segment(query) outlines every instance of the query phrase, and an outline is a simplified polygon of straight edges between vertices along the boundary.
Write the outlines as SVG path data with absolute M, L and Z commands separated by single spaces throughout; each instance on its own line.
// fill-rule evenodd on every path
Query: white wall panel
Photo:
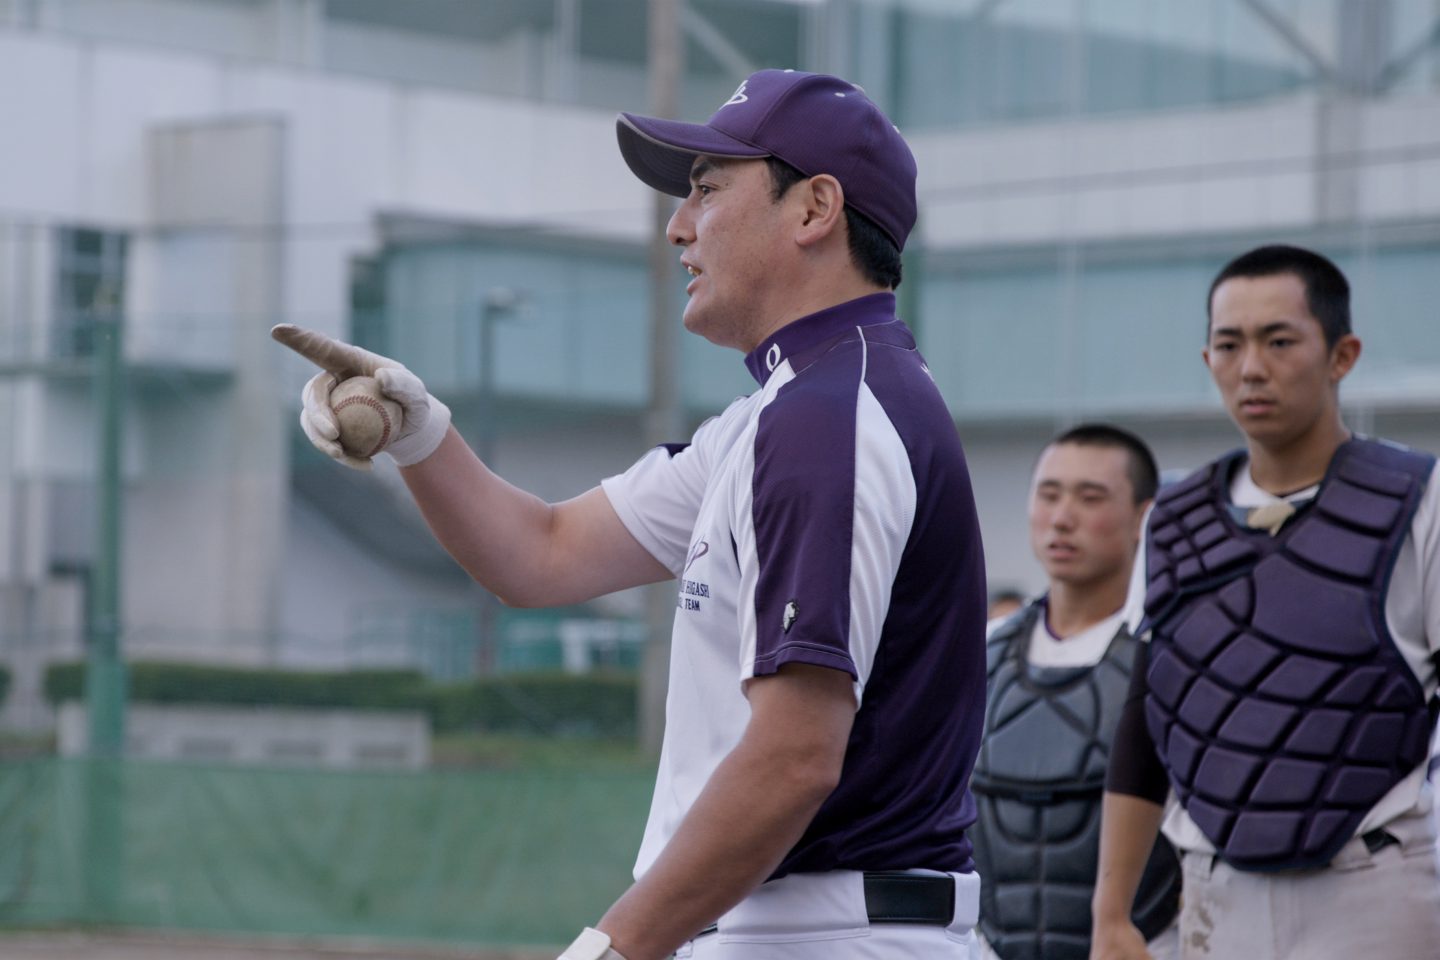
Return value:
M 191 56 L 139 52 L 113 47 L 92 47 L 80 66 L 86 85 L 74 121 L 79 126 L 82 152 L 76 215 L 99 223 L 136 224 L 147 221 L 150 190 L 145 132 L 154 125 L 215 117 L 220 87 L 220 70 L 215 65 Z
M 82 63 L 86 57 L 76 44 L 37 39 L 29 35 L 0 32 L 0 144 L 0 207 L 9 218 L 46 217 L 77 210 L 84 159 L 81 155 L 82 133 L 79 114 L 87 92 Z M 45 90 L 45 96 L 35 96 L 37 90 Z
M 1214 231 L 1252 231 L 1313 223 L 1315 215 L 1316 102 L 1308 96 L 1259 105 L 1165 115 L 1139 114 L 1130 117 L 991 127 L 948 133 L 925 133 L 912 138 L 919 165 L 924 238 L 930 247 L 985 246 L 998 242 L 1047 244 L 1062 236 L 1086 241 L 1153 235 L 1180 235 Z M 1067 202 L 1073 199 L 1074 218 L 1066 217 Z

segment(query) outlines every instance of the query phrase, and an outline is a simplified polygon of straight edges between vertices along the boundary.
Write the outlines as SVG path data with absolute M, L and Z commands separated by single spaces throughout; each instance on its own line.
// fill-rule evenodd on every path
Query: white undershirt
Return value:
M 1437 675 L 1432 657 L 1440 647 L 1440 487 L 1432 473 L 1397 557 L 1385 599 L 1386 624 L 1397 648 L 1420 681 L 1427 699 L 1437 694 Z M 1355 831 L 1359 835 L 1407 814 L 1428 814 L 1433 803 L 1423 764 L 1390 790 L 1371 810 Z M 1167 837 L 1181 850 L 1214 853 L 1214 847 L 1177 801 L 1171 790 L 1163 828 Z M 1319 485 L 1280 498 L 1260 488 L 1253 480 L 1247 462 L 1236 472 L 1229 491 L 1232 504 L 1245 510 L 1286 499 L 1296 503 L 1314 497 Z M 1133 631 L 1141 618 L 1147 582 L 1144 558 L 1135 564 L 1124 615 Z M 1147 533 L 1150 518 L 1145 519 Z
M 1125 610 L 1121 609 L 1108 617 L 1068 637 L 1058 638 L 1049 629 L 1048 616 L 1038 617 L 1031 634 L 1027 658 L 1029 664 L 1036 667 L 1083 667 L 1096 665 L 1104 656 L 1124 620 Z

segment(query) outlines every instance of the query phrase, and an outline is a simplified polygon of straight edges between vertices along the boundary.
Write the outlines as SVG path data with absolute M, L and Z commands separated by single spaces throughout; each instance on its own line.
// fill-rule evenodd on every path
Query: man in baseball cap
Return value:
M 533 606 L 572 603 L 639 584 L 672 580 L 676 590 L 666 731 L 651 811 L 630 889 L 562 954 L 564 960 L 794 958 L 798 960 L 943 960 L 972 957 L 979 885 L 966 832 L 977 816 L 968 785 L 983 722 L 985 587 L 979 529 L 967 467 L 952 418 L 907 328 L 895 316 L 901 249 L 916 220 L 915 161 L 899 132 L 859 88 L 834 77 L 771 69 L 753 75 L 701 126 L 622 114 L 617 121 L 622 154 L 644 183 L 683 199 L 666 229 L 689 279 L 684 326 L 710 340 L 740 350 L 758 388 L 700 426 L 689 442 L 656 447 L 625 471 L 571 501 L 547 505 L 496 478 L 449 427 L 448 413 L 404 367 L 373 355 L 331 366 L 307 387 L 303 420 L 315 445 L 346 463 L 327 398 L 336 375 L 369 371 L 405 410 L 394 457 L 437 537 L 478 581 L 507 602 Z
M 970 956 L 979 892 L 966 831 L 976 815 L 967 787 L 982 723 L 984 588 L 979 534 L 967 470 L 951 417 L 894 306 L 901 250 L 916 220 L 916 161 L 900 133 L 860 88 L 833 76 L 767 69 L 750 76 L 704 125 L 621 114 L 616 126 L 622 155 L 643 183 L 683 200 L 666 230 L 690 276 L 685 326 L 713 341 L 742 350 L 760 389 L 703 426 L 684 450 L 658 449 L 602 488 L 629 535 L 678 578 L 666 736 L 652 809 L 632 887 L 597 924 L 615 951 L 634 960 L 677 954 L 697 958 L 942 958 Z M 578 941 L 566 958 L 604 957 Z

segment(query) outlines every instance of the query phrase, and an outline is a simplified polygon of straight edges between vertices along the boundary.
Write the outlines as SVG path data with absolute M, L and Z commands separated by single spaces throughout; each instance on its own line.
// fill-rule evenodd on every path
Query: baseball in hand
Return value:
M 373 377 L 355 376 L 344 380 L 334 387 L 330 395 L 330 403 L 338 421 L 340 442 L 345 451 L 355 457 L 369 458 L 382 451 L 393 440 L 400 428 L 402 419 L 402 407 L 382 393 L 378 382 Z

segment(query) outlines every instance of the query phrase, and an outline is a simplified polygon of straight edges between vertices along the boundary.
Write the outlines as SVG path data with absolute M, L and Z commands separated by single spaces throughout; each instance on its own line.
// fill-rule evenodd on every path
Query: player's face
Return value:
M 1072 444 L 1050 445 L 1042 454 L 1034 472 L 1030 497 L 1029 518 L 1032 549 L 1051 580 L 1078 587 L 1099 583 L 1111 578 L 1128 576 L 1139 538 L 1144 505 L 1134 503 L 1132 484 L 1128 475 L 1128 452 L 1118 448 Z
M 1328 348 L 1320 322 L 1310 313 L 1303 281 L 1292 273 L 1258 277 L 1237 277 L 1226 280 L 1215 291 L 1211 304 L 1210 330 L 1204 357 L 1229 414 L 1248 438 L 1279 450 L 1300 442 L 1338 415 L 1337 385 L 1353 365 L 1359 351 L 1359 340 L 1349 334 Z
M 747 351 L 754 349 L 771 319 L 767 306 L 778 285 L 785 283 L 784 204 L 773 199 L 771 174 L 763 160 L 733 160 L 699 157 L 692 168 L 692 189 L 668 223 L 667 238 L 684 249 L 680 259 L 690 276 L 684 318 L 685 328 L 718 344 Z

